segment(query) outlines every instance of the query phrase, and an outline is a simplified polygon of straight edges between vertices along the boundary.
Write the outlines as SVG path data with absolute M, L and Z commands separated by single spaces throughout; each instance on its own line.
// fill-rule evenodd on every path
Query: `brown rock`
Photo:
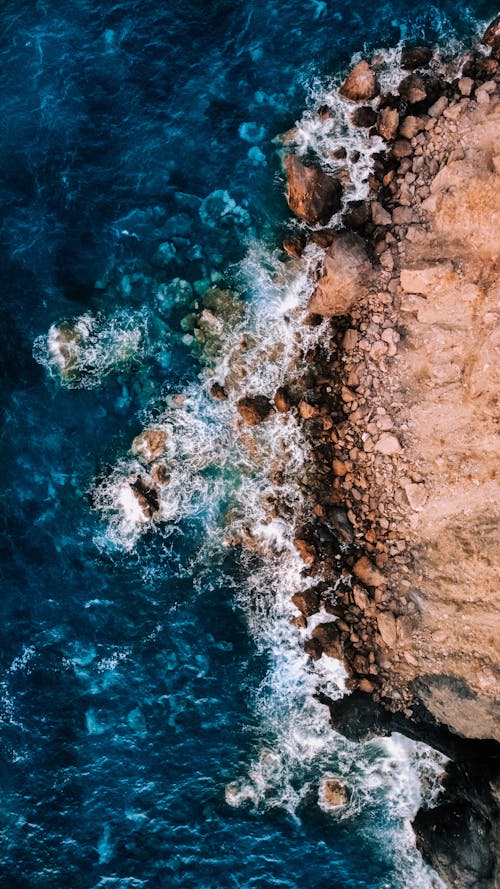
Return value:
M 319 408 L 317 406 L 309 404 L 308 402 L 302 400 L 299 404 L 299 413 L 302 419 L 310 419 L 319 416 L 320 412 Z
M 307 567 L 310 567 L 315 562 L 317 554 L 314 546 L 301 538 L 296 538 L 294 541 L 294 545 Z
M 284 387 L 279 387 L 276 392 L 274 396 L 274 403 L 277 410 L 281 413 L 286 413 L 290 408 L 290 400 L 287 392 Z
M 308 589 L 295 593 L 292 597 L 292 602 L 305 617 L 308 617 L 318 612 L 320 605 L 320 600 L 318 594 L 312 589 Z
M 376 124 L 378 116 L 376 111 L 369 106 L 363 106 L 354 110 L 351 115 L 351 120 L 354 125 L 360 128 L 370 128 Z
M 370 278 L 372 269 L 362 239 L 354 233 L 340 234 L 326 253 L 324 259 L 324 271 L 312 296 L 308 307 L 310 312 L 327 316 L 341 315 L 347 313 L 357 300 L 361 290 Z
M 392 154 L 396 159 L 400 159 L 412 155 L 413 151 L 411 144 L 407 139 L 398 139 L 393 143 L 392 150 Z
M 162 428 L 147 428 L 139 435 L 135 437 L 132 443 L 131 450 L 133 454 L 148 463 L 165 453 L 165 450 L 168 438 L 168 431 Z
M 148 482 L 144 477 L 139 475 L 134 482 L 130 482 L 130 486 L 145 516 L 149 519 L 153 518 L 159 512 L 160 504 L 159 492 L 156 486 Z
M 391 214 L 378 202 L 372 200 L 371 207 L 372 220 L 375 225 L 390 225 L 392 221 Z
M 305 653 L 309 655 L 312 660 L 319 660 L 323 653 L 322 647 L 320 643 L 317 639 L 312 638 L 305 641 L 303 647 Z
M 369 201 L 351 201 L 348 206 L 348 208 L 342 219 L 344 227 L 350 229 L 358 229 L 363 227 L 368 221 L 370 217 Z
M 377 95 L 379 90 L 375 74 L 366 61 L 361 61 L 352 69 L 339 90 L 339 94 L 350 101 L 357 102 L 369 101 Z
M 374 683 L 369 680 L 365 678 L 359 679 L 358 686 L 359 690 L 366 693 L 373 693 L 375 687 Z
M 442 286 L 452 281 L 454 274 L 453 264 L 449 261 L 445 260 L 431 263 L 415 265 L 401 270 L 400 277 L 401 287 L 406 293 L 430 295 L 436 287 Z
M 222 401 L 227 399 L 227 392 L 225 388 L 219 382 L 214 382 L 210 389 L 210 396 L 216 400 Z
M 497 58 L 500 53 L 500 14 L 489 25 L 483 35 L 482 40 L 483 44 L 491 47 L 491 55 L 496 58 Z
M 161 485 L 167 484 L 170 480 L 170 471 L 168 466 L 164 462 L 160 462 L 153 465 L 151 469 L 151 475 L 154 481 Z
M 427 97 L 427 91 L 423 79 L 417 75 L 411 74 L 402 80 L 399 85 L 398 90 L 401 97 L 411 104 L 415 104 L 425 100 Z
M 377 622 L 378 630 L 383 641 L 388 647 L 392 647 L 396 644 L 397 634 L 396 620 L 393 614 L 389 612 L 379 612 L 377 615 Z
M 358 340 L 358 332 L 353 328 L 348 328 L 345 332 L 342 341 L 342 348 L 346 351 L 352 351 L 356 347 Z
M 271 403 L 265 396 L 255 395 L 257 396 L 246 396 L 240 399 L 236 405 L 238 411 L 244 422 L 248 426 L 254 426 L 259 424 L 265 420 L 273 410 Z
M 424 127 L 424 121 L 420 118 L 409 114 L 401 123 L 399 130 L 400 135 L 405 138 L 410 140 L 416 136 Z
M 315 243 L 323 249 L 327 249 L 333 242 L 335 238 L 335 231 L 332 229 L 323 229 L 319 230 L 314 230 L 309 233 L 309 240 Z
M 319 166 L 305 165 L 296 155 L 288 154 L 285 158 L 285 167 L 288 179 L 287 184 L 287 200 L 291 211 L 297 216 L 310 224 L 326 224 L 334 213 L 338 211 L 341 205 L 342 187 L 338 179 L 331 176 L 324 172 Z
M 385 584 L 385 577 L 373 564 L 368 558 L 367 556 L 361 556 L 356 562 L 353 567 L 353 574 L 363 583 L 368 586 L 379 587 Z
M 447 107 L 449 103 L 446 96 L 440 96 L 430 107 L 428 110 L 429 117 L 436 119 L 441 116 L 443 112 Z
M 399 114 L 397 110 L 389 107 L 384 107 L 379 114 L 377 128 L 380 135 L 387 141 L 391 141 L 395 136 L 397 132 L 399 123 Z
M 296 258 L 300 258 L 306 245 L 306 237 L 304 233 L 300 232 L 300 233 L 293 234 L 283 240 L 283 248 L 288 254 Z
M 338 809 L 347 806 L 349 802 L 349 793 L 346 785 L 336 778 L 328 778 L 323 782 L 321 790 L 323 800 L 329 808 Z
M 346 475 L 348 471 L 348 468 L 344 462 L 338 459 L 334 459 L 332 462 L 332 467 L 334 474 L 338 477 L 342 477 Z
M 392 218 L 393 222 L 397 225 L 410 224 L 413 220 L 413 212 L 411 208 L 405 206 L 396 207 L 393 211 Z
M 335 621 L 317 625 L 312 632 L 312 638 L 318 640 L 324 653 L 329 657 L 338 659 L 342 659 L 343 654 L 341 641 L 339 635 L 339 631 Z
M 402 51 L 401 60 L 401 66 L 403 69 L 412 71 L 418 68 L 427 66 L 431 59 L 432 59 L 433 53 L 430 48 L 422 46 L 417 46 L 413 47 L 404 47 Z
M 458 82 L 458 86 L 461 94 L 466 97 L 470 97 L 474 84 L 474 80 L 469 77 L 461 77 Z
M 393 456 L 401 451 L 401 447 L 400 443 L 396 437 L 389 433 L 384 433 L 379 438 L 375 445 L 375 450 L 386 456 Z

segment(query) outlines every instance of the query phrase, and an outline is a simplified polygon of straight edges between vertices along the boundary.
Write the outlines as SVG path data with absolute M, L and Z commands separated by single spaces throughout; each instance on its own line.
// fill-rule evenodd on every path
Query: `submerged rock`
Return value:
M 310 224 L 326 224 L 334 213 L 341 208 L 342 186 L 338 179 L 326 173 L 322 168 L 317 165 L 306 164 L 295 155 L 287 154 L 284 162 L 287 175 L 287 200 L 291 211 L 297 216 Z
M 351 233 L 340 234 L 325 254 L 324 263 L 324 271 L 312 296 L 308 307 L 310 312 L 321 315 L 333 316 L 346 314 L 355 304 L 362 290 L 370 276 L 372 270 L 363 241 L 358 235 Z
M 339 94 L 350 101 L 357 102 L 369 101 L 374 98 L 378 93 L 379 89 L 375 73 L 366 61 L 361 61 L 352 69 L 339 90 Z

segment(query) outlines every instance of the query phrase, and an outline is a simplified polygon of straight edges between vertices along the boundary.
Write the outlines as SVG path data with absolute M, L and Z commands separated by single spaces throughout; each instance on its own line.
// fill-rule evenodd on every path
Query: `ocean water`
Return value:
M 322 330 L 300 325 L 316 253 L 309 247 L 302 264 L 286 262 L 278 246 L 289 224 L 276 135 L 296 124 L 299 150 L 312 146 L 324 156 L 342 139 L 364 149 L 339 112 L 333 122 L 320 127 L 310 109 L 328 97 L 353 54 L 387 47 L 386 83 L 397 73 L 398 44 L 405 38 L 437 44 L 444 55 L 473 40 L 496 11 L 492 3 L 382 3 L 375 9 L 338 0 L 162 3 L 141 0 L 4 0 L 0 12 L 1 179 L 2 563 L 0 696 L 1 802 L 0 886 L 9 889 L 80 889 L 137 887 L 199 889 L 348 889 L 425 889 L 437 883 L 414 848 L 409 822 L 423 798 L 435 795 L 443 760 L 431 751 L 397 736 L 357 746 L 334 734 L 314 693 L 343 694 L 342 666 L 324 656 L 313 668 L 301 648 L 304 632 L 292 626 L 290 595 L 310 584 L 292 544 L 294 523 L 305 507 L 300 480 L 308 452 L 293 419 L 244 432 L 235 422 L 234 392 L 272 393 Z M 143 469 L 129 449 L 134 436 L 150 423 L 168 433 L 169 482 L 162 489 L 159 522 L 146 522 L 127 484 Z M 213 285 L 229 289 L 225 320 L 207 314 L 205 343 L 198 343 L 184 317 Z M 329 776 L 340 776 L 350 790 L 349 806 L 334 814 L 322 800 L 322 785 Z M 269 469 L 277 466 L 283 476 L 279 494 L 290 520 L 274 515 Z M 364 194 L 370 157 L 351 173 L 353 196 Z M 212 381 L 231 382 L 233 395 L 224 403 L 207 395 Z

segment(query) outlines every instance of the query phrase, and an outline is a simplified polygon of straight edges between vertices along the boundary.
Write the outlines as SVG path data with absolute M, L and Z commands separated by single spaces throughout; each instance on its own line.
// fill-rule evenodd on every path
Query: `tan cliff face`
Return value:
M 375 657 L 366 673 L 367 660 L 346 654 L 354 670 L 353 684 L 408 712 L 419 698 L 438 720 L 466 738 L 500 738 L 500 705 L 499 484 L 498 394 L 499 390 L 500 100 L 497 81 L 476 84 L 464 77 L 425 114 L 404 116 L 386 138 L 392 138 L 392 166 L 384 176 L 380 196 L 373 196 L 367 246 L 375 251 L 371 275 L 356 261 L 350 276 L 344 273 L 349 257 L 338 234 L 327 251 L 310 310 L 324 316 L 347 316 L 349 325 L 338 352 L 341 375 L 337 385 L 346 420 L 337 426 L 332 467 L 333 502 L 345 506 L 359 548 L 367 554 L 353 566 L 353 600 L 360 626 L 367 625 Z M 360 629 L 353 628 L 343 644 L 358 644 Z

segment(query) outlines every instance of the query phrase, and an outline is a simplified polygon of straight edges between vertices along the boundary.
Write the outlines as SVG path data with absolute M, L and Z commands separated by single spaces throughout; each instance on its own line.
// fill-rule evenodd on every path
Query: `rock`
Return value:
M 373 201 L 371 203 L 371 208 L 372 220 L 375 225 L 390 225 L 392 221 L 391 215 L 379 202 Z
M 135 437 L 132 443 L 131 448 L 132 453 L 137 456 L 145 462 L 148 463 L 165 453 L 166 446 L 168 438 L 168 432 L 163 428 L 147 428 L 139 435 Z
M 395 136 L 397 132 L 399 123 L 399 115 L 398 110 L 388 107 L 384 107 L 379 113 L 377 127 L 379 134 L 387 141 L 391 141 Z
M 315 547 L 311 544 L 301 538 L 296 538 L 293 542 L 301 557 L 306 566 L 309 567 L 315 562 L 317 555 Z
M 158 488 L 139 475 L 134 482 L 130 482 L 130 486 L 146 518 L 151 519 L 158 514 L 160 507 L 160 501 Z
M 309 311 L 316 314 L 327 316 L 345 315 L 356 302 L 362 289 L 371 277 L 372 268 L 362 239 L 354 233 L 341 233 L 325 254 L 323 274 L 309 302 Z
M 287 174 L 287 200 L 291 211 L 300 218 L 310 224 L 326 224 L 334 213 L 341 208 L 342 187 L 338 179 L 327 174 L 318 166 L 304 164 L 296 155 L 288 154 L 285 158 L 285 167 Z
M 375 690 L 375 684 L 369 680 L 365 678 L 363 678 L 358 681 L 358 687 L 361 692 L 368 693 L 372 694 Z
M 355 563 L 352 570 L 354 575 L 363 583 L 367 586 L 379 587 L 385 584 L 385 577 L 373 564 L 367 556 L 361 556 Z
M 299 413 L 302 419 L 310 419 L 319 416 L 320 412 L 318 407 L 310 404 L 303 400 L 299 404 Z
M 496 58 L 497 58 L 500 53 L 500 15 L 498 15 L 490 24 L 485 31 L 481 41 L 483 44 L 491 47 L 491 55 Z
M 392 216 L 392 221 L 397 225 L 410 224 L 414 221 L 413 218 L 413 212 L 411 208 L 405 206 L 402 206 L 394 208 Z
M 332 462 L 332 468 L 335 476 L 339 477 L 343 477 L 347 474 L 348 470 L 346 463 L 339 459 L 334 459 Z
M 369 101 L 377 95 L 379 90 L 375 74 L 366 61 L 361 61 L 351 70 L 346 79 L 339 89 L 339 94 L 350 101 L 357 102 L 364 102 Z
M 226 400 L 228 396 L 225 388 L 221 384 L 216 381 L 212 385 L 210 389 L 210 393 L 211 397 L 215 400 L 221 401 Z
M 458 82 L 458 86 L 460 91 L 463 96 L 468 97 L 471 95 L 472 90 L 474 86 L 474 80 L 469 77 L 461 77 Z
M 354 110 L 351 115 L 351 120 L 354 125 L 360 128 L 369 128 L 373 126 L 377 123 L 378 114 L 374 109 L 369 106 L 363 106 Z
M 392 648 L 396 644 L 397 634 L 396 620 L 393 614 L 389 612 L 379 612 L 376 617 L 378 630 L 383 641 L 387 646 Z
M 318 612 L 320 605 L 320 600 L 318 595 L 314 589 L 308 589 L 295 593 L 292 597 L 292 602 L 305 617 L 308 617 Z
M 151 475 L 154 481 L 161 485 L 167 484 L 170 480 L 170 472 L 169 467 L 164 462 L 159 462 L 154 464 L 150 471 L 151 471 Z
M 403 121 L 399 129 L 400 136 L 410 140 L 416 136 L 423 128 L 424 124 L 423 119 L 412 115 L 408 115 Z
M 445 109 L 449 104 L 447 96 L 441 96 L 432 104 L 428 110 L 429 117 L 436 119 L 440 117 Z
M 410 142 L 406 139 L 397 139 L 393 144 L 392 149 L 392 153 L 395 158 L 398 159 L 411 156 L 413 154 L 413 150 Z
M 401 287 L 406 293 L 430 295 L 437 286 L 441 286 L 452 280 L 454 273 L 453 264 L 449 261 L 445 260 L 401 269 L 400 276 Z
M 327 656 L 337 659 L 342 659 L 343 655 L 342 645 L 339 634 L 339 629 L 336 624 L 336 621 L 330 621 L 330 622 L 317 625 L 313 630 L 311 636 L 320 643 L 323 651 Z
M 384 433 L 379 438 L 375 445 L 375 450 L 386 456 L 393 456 L 401 451 L 401 446 L 399 440 L 393 435 L 389 433 Z
M 304 233 L 300 232 L 300 233 L 293 234 L 283 240 L 283 248 L 288 254 L 296 258 L 300 258 L 306 245 L 306 237 Z
M 349 801 L 349 793 L 345 784 L 336 778 L 327 778 L 322 782 L 321 789 L 321 795 L 324 802 L 329 808 L 336 809 L 342 808 L 348 805 Z
M 348 328 L 345 332 L 342 341 L 342 347 L 345 351 L 349 352 L 354 350 L 357 344 L 358 340 L 358 331 L 353 328 Z
M 312 660 L 319 660 L 323 653 L 322 647 L 320 643 L 317 639 L 312 638 L 305 641 L 303 647 L 305 653 L 309 655 Z
M 417 46 L 413 47 L 404 47 L 401 56 L 401 66 L 403 69 L 412 71 L 418 68 L 427 66 L 432 59 L 433 53 L 430 48 L 422 46 Z
M 404 488 L 408 502 L 412 509 L 416 511 L 421 511 L 425 505 L 427 498 L 427 493 L 423 484 L 409 483 L 404 486 Z
M 315 243 L 323 249 L 327 249 L 333 242 L 335 238 L 335 231 L 332 229 L 323 229 L 319 230 L 314 230 L 309 233 L 309 240 Z
M 264 396 L 257 395 L 255 396 L 246 396 L 240 399 L 236 405 L 238 411 L 244 422 L 248 426 L 254 426 L 259 424 L 268 418 L 273 409 L 272 405 L 268 399 Z
M 290 400 L 287 392 L 284 387 L 279 387 L 276 391 L 274 398 L 274 403 L 277 411 L 281 413 L 286 413 L 290 408 Z
M 398 91 L 402 98 L 410 104 L 416 104 L 423 101 L 427 98 L 427 91 L 423 80 L 419 75 L 411 74 L 404 78 L 399 84 Z
M 370 216 L 369 201 L 351 201 L 348 206 L 348 208 L 342 219 L 344 227 L 348 229 L 361 229 L 369 220 Z

